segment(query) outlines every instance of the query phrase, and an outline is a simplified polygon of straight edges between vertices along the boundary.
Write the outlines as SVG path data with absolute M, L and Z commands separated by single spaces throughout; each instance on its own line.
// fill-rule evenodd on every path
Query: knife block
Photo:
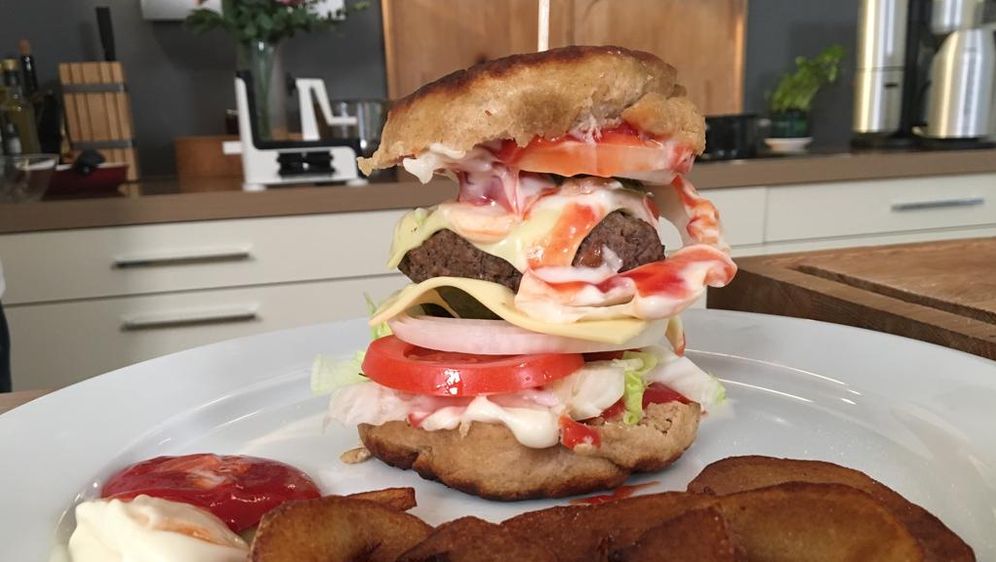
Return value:
M 126 86 L 123 67 L 120 62 L 59 63 L 59 76 L 63 91 L 66 127 L 71 148 L 74 153 L 87 149 L 98 150 L 109 162 L 119 162 L 128 164 L 127 181 L 136 181 L 140 176 L 134 136 L 134 129 L 130 99 Z

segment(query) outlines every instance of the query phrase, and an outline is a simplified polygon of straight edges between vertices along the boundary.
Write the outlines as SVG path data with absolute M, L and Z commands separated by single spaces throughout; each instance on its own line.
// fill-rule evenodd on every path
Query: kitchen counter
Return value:
M 455 184 L 441 179 L 422 186 L 413 180 L 356 186 L 278 188 L 262 192 L 245 192 L 232 189 L 194 193 L 171 193 L 128 197 L 59 201 L 15 205 L 0 203 L 0 234 L 9 233 L 144 224 L 398 209 L 431 205 L 455 194 Z M 996 149 L 935 152 L 903 152 L 816 154 L 731 161 L 697 163 L 689 178 L 701 189 L 791 185 L 813 183 L 996 172 Z

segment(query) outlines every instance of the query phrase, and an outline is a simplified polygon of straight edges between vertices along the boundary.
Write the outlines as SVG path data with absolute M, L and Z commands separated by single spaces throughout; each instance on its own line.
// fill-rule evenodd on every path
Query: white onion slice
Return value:
M 387 321 L 393 334 L 401 340 L 420 347 L 442 351 L 489 355 L 503 355 L 549 353 L 589 353 L 630 349 L 662 344 L 668 320 L 649 321 L 647 328 L 633 338 L 621 344 L 612 344 L 533 332 L 514 325 L 504 320 L 487 320 L 401 315 Z

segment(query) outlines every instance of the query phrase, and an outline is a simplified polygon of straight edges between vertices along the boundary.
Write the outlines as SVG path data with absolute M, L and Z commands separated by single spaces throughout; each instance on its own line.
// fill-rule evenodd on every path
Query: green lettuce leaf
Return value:
M 341 359 L 326 355 L 318 355 L 313 362 L 310 379 L 311 392 L 315 395 L 322 395 L 329 394 L 341 387 L 369 381 L 362 373 L 361 367 L 366 351 L 357 351 L 351 358 Z
M 659 360 L 653 352 L 641 351 L 625 351 L 622 359 L 615 361 L 616 365 L 624 369 L 624 389 L 623 402 L 625 409 L 623 420 L 625 424 L 632 425 L 639 423 L 643 416 L 643 395 L 647 383 L 644 379 L 645 375 L 655 368 Z
M 392 334 L 392 331 L 386 322 L 381 323 L 370 327 L 372 340 Z M 369 314 L 372 316 L 376 313 L 378 306 L 375 301 L 371 298 L 369 294 L 364 293 L 364 298 L 367 304 Z

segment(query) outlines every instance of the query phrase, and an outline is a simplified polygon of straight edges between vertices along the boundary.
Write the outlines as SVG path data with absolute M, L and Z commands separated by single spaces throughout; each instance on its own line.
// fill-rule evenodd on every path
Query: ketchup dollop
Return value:
M 317 486 L 305 473 L 289 465 L 272 460 L 248 456 L 204 454 L 192 454 L 181 456 L 161 456 L 132 465 L 113 475 L 104 486 L 100 496 L 125 500 L 144 495 L 193 505 L 206 509 L 218 517 L 237 533 L 255 526 L 266 512 L 289 500 L 312 499 L 321 495 Z

